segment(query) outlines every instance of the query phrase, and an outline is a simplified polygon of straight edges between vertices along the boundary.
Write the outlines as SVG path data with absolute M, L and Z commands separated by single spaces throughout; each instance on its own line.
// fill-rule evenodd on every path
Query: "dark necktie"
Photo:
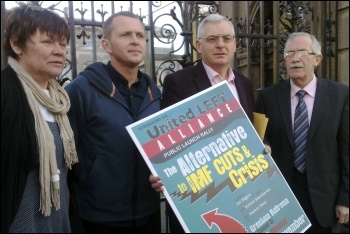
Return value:
M 294 119 L 294 145 L 295 149 L 294 154 L 295 158 L 294 159 L 294 165 L 296 169 L 302 173 L 304 173 L 306 168 L 305 151 L 306 147 L 308 130 L 309 126 L 308 117 L 308 113 L 306 105 L 303 99 L 303 98 L 306 93 L 306 91 L 302 90 L 297 91 L 297 95 L 299 99 L 297 106 L 295 110 Z

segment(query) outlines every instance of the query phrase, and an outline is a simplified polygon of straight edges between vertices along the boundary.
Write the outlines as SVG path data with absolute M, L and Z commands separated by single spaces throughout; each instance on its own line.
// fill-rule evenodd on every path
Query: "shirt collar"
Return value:
M 203 65 L 206 72 L 208 76 L 210 81 L 212 81 L 216 76 L 220 76 L 218 77 L 222 78 L 219 74 L 208 65 L 203 61 L 205 60 L 202 60 Z M 228 77 L 227 81 L 230 82 L 231 80 L 234 84 L 234 81 L 235 77 L 233 72 L 230 66 L 228 66 Z
M 303 90 L 305 90 L 309 96 L 310 95 L 311 97 L 315 97 L 317 82 L 317 78 L 314 73 L 313 79 L 306 85 Z M 293 98 L 299 90 L 301 90 L 300 88 L 293 83 L 292 79 L 290 79 L 291 91 L 291 98 Z
M 111 64 L 110 61 L 107 64 L 107 71 L 112 80 L 114 84 L 119 86 L 120 85 L 127 85 L 128 83 L 128 82 L 125 77 L 118 72 Z M 139 69 L 138 72 L 137 76 L 139 80 L 139 81 L 135 83 L 139 83 L 138 82 L 146 83 L 148 84 L 146 79 L 143 76 L 142 72 Z

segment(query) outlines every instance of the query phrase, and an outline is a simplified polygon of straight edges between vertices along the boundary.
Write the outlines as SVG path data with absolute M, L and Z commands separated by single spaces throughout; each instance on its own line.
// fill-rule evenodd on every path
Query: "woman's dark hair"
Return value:
M 17 60 L 18 58 L 17 54 L 13 50 L 10 43 L 11 38 L 16 44 L 19 47 L 23 50 L 25 50 L 27 41 L 31 36 L 35 34 L 38 29 L 42 33 L 47 33 L 49 37 L 55 40 L 62 40 L 66 39 L 68 44 L 70 37 L 70 30 L 68 25 L 66 21 L 56 13 L 48 9 L 42 8 L 38 5 L 30 5 L 22 4 L 19 6 L 11 9 L 7 11 L 5 16 L 4 31 L 4 40 L 3 49 L 4 55 L 7 59 L 10 56 Z

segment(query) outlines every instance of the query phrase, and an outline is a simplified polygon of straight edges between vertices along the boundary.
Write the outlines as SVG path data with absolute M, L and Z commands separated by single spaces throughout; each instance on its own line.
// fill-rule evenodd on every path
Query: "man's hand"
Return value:
M 270 154 L 272 153 L 271 147 L 270 146 L 265 144 L 265 153 Z
M 342 206 L 340 205 L 336 205 L 335 210 L 336 208 L 336 215 L 338 219 L 338 223 L 345 224 L 347 224 L 349 221 L 349 207 Z
M 163 184 L 160 177 L 158 176 L 154 176 L 151 174 L 149 178 L 150 183 L 151 181 L 151 186 L 155 191 L 159 192 L 163 192 L 164 189 Z

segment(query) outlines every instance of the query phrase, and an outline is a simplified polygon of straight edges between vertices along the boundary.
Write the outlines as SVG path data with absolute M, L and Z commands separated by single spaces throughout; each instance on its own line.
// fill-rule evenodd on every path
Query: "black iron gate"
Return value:
M 196 28 L 201 19 L 209 14 L 218 12 L 228 17 L 235 25 L 237 49 L 232 66 L 251 79 L 256 90 L 270 85 L 286 78 L 285 69 L 283 63 L 283 50 L 285 41 L 289 33 L 296 31 L 306 31 L 318 35 L 323 45 L 323 52 L 324 58 L 317 72 L 323 77 L 338 80 L 337 61 L 337 1 L 316 2 L 310 1 L 246 1 L 236 2 L 204 1 L 118 1 L 102 2 L 86 1 L 82 2 L 74 1 L 35 1 L 34 3 L 58 12 L 67 19 L 71 28 L 71 38 L 68 57 L 65 71 L 59 79 L 60 82 L 73 79 L 89 64 L 97 61 L 106 62 L 110 59 L 100 46 L 101 36 L 101 27 L 104 20 L 115 12 L 123 10 L 130 10 L 139 15 L 146 27 L 148 44 L 147 56 L 140 66 L 141 70 L 151 75 L 161 88 L 164 75 L 194 64 L 198 57 L 194 45 L 196 35 Z M 9 2 L 1 2 L 2 17 L 4 16 L 6 7 L 10 7 Z M 240 9 L 237 13 L 224 11 L 231 5 Z M 321 19 L 316 21 L 314 17 L 315 12 L 321 13 Z M 2 67 L 5 63 L 2 58 Z

